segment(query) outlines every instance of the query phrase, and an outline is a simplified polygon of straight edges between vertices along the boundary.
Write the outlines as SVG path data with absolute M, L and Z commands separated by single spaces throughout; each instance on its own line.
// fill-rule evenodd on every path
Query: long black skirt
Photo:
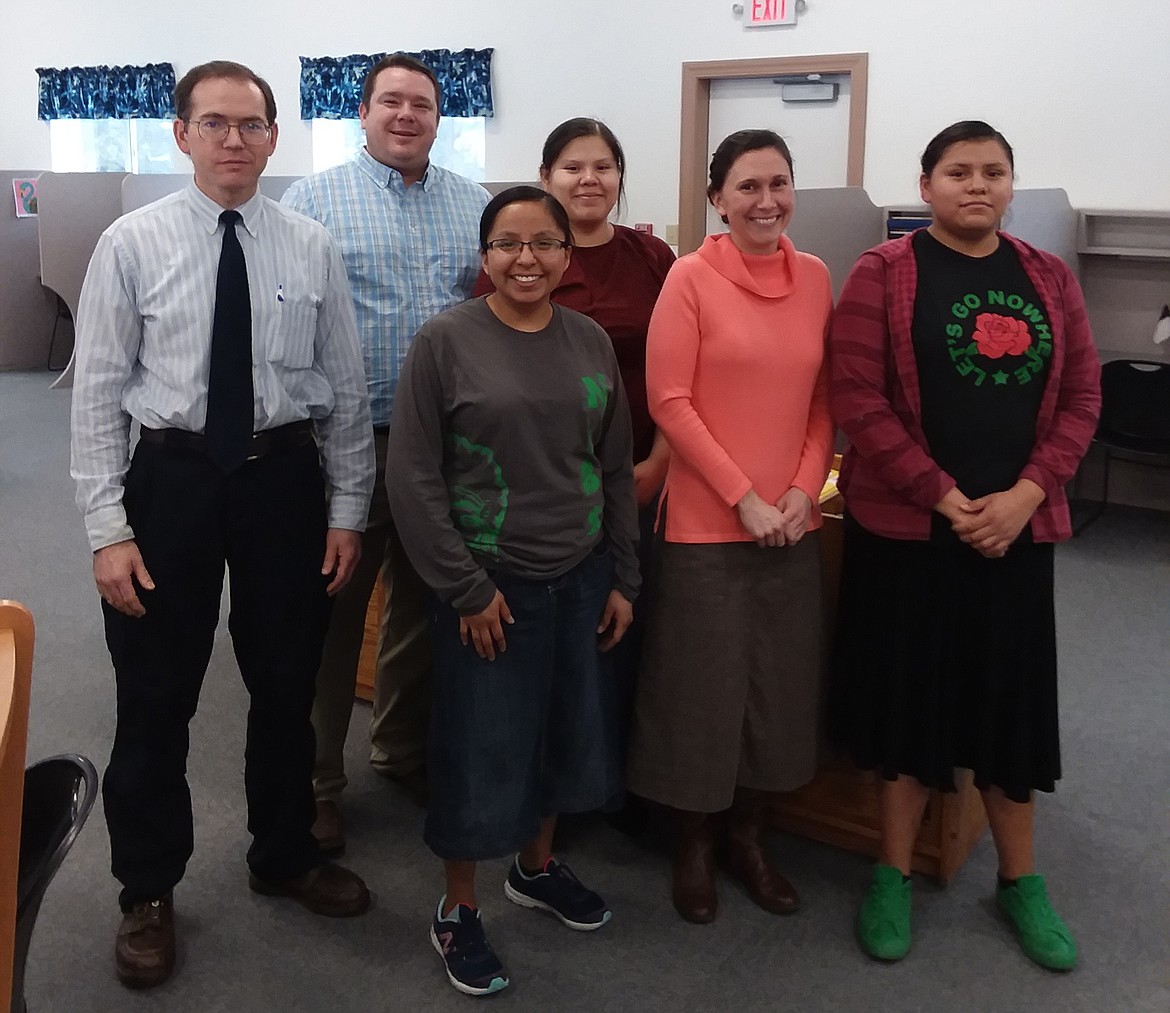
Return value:
M 1001 559 L 988 559 L 958 540 L 943 522 L 935 525 L 930 541 L 893 540 L 873 534 L 846 517 L 839 618 L 833 653 L 829 709 L 829 736 L 864 769 L 875 770 L 888 779 L 909 774 L 930 788 L 955 791 L 954 769 L 971 769 L 977 788 L 999 787 L 1012 800 L 1026 802 L 1032 790 L 1052 791 L 1060 773 L 1052 544 L 1033 544 L 1028 528 Z

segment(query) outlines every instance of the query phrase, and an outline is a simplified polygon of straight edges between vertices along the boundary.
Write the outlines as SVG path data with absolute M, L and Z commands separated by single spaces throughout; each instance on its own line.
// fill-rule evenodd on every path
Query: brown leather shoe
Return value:
M 344 821 L 339 805 L 332 800 L 320 799 L 316 801 L 316 815 L 311 831 L 323 855 L 335 857 L 343 853 L 345 849 Z
M 124 913 L 117 932 L 115 947 L 115 967 L 118 980 L 129 988 L 148 988 L 162 983 L 170 976 L 174 968 L 176 951 L 172 895 L 169 891 L 163 898 L 134 905 L 131 911 Z
M 270 883 L 249 872 L 249 886 L 255 892 L 263 895 L 288 897 L 297 901 L 314 913 L 332 917 L 348 917 L 363 914 L 370 906 L 371 896 L 363 880 L 354 873 L 332 862 L 328 862 L 312 869 L 298 877 L 278 883 Z
M 681 918 L 693 923 L 704 924 L 714 921 L 717 911 L 717 899 L 715 881 L 714 841 L 710 817 L 703 813 L 673 810 L 674 831 L 672 901 Z
M 776 870 L 762 842 L 761 805 L 762 799 L 759 793 L 738 788 L 728 824 L 726 853 L 728 864 L 732 872 L 743 884 L 753 902 L 769 912 L 780 914 L 795 913 L 800 907 L 800 898 L 791 883 Z

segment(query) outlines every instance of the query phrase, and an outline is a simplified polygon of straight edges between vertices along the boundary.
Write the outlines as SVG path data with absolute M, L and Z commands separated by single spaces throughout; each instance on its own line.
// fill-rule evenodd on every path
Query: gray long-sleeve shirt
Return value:
M 417 333 L 401 373 L 389 441 L 386 482 L 395 524 L 415 568 L 436 594 L 466 616 L 484 610 L 496 591 L 488 571 L 498 570 L 529 579 L 551 579 L 573 568 L 604 536 L 615 557 L 615 588 L 632 601 L 640 585 L 636 551 L 638 535 L 629 410 L 612 346 L 604 331 L 589 318 L 554 304 L 551 323 L 539 332 L 519 332 L 502 323 L 480 297 L 433 317 Z

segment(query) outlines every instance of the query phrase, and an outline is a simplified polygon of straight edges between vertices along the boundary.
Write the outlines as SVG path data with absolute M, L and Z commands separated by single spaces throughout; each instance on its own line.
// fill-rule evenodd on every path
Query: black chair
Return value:
M 46 890 L 80 832 L 97 797 L 99 782 L 97 771 L 87 758 L 74 754 L 64 754 L 42 760 L 25 769 L 17 898 L 16 934 L 14 951 L 12 1009 L 16 1013 L 27 1013 L 23 987 L 26 960 L 37 916 Z
M 1103 513 L 1108 503 L 1111 462 L 1113 458 L 1160 468 L 1170 468 L 1170 362 L 1135 359 L 1116 359 L 1103 364 L 1101 376 L 1101 413 L 1095 440 L 1104 450 L 1102 494 L 1099 504 L 1075 527 L 1075 533 L 1080 534 Z

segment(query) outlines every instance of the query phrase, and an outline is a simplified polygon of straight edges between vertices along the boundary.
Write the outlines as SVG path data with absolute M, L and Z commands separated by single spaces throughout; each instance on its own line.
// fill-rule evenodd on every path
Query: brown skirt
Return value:
M 816 769 L 822 704 L 823 607 L 818 533 L 813 532 L 791 547 L 761 548 L 754 543 L 661 544 L 655 576 L 655 598 L 648 624 L 632 732 L 628 787 L 637 794 L 677 808 L 701 812 L 718 812 L 730 807 L 736 786 L 765 791 L 793 790 L 810 780 Z

